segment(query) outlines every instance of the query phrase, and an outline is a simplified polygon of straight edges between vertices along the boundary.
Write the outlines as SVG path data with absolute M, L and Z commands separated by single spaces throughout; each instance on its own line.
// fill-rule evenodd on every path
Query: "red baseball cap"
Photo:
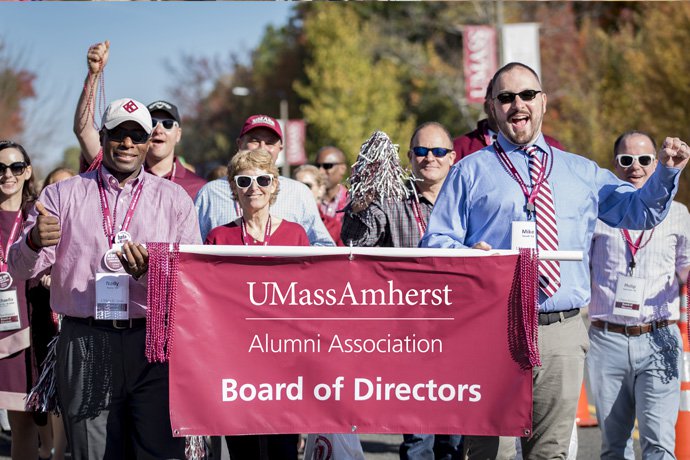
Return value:
M 240 133 L 240 137 L 244 136 L 245 134 L 253 129 L 262 127 L 267 128 L 274 132 L 278 136 L 282 142 L 283 138 L 282 131 L 280 125 L 277 120 L 269 116 L 265 115 L 251 115 L 245 122 Z

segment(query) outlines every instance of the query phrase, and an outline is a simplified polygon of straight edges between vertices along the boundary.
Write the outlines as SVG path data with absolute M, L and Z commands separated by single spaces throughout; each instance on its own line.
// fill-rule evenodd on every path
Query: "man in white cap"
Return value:
M 152 118 L 152 126 L 151 139 L 144 166 L 148 172 L 172 181 L 181 185 L 193 200 L 206 181 L 184 167 L 180 160 L 175 154 L 175 147 L 180 142 L 182 134 L 181 119 L 177 106 L 167 101 L 159 100 L 151 103 L 147 106 Z M 92 45 L 87 52 L 87 60 L 88 72 L 75 114 L 74 124 L 73 128 L 82 149 L 83 171 L 94 161 L 99 162 L 100 141 L 99 134 L 91 121 L 95 110 L 96 98 L 95 89 L 107 63 L 109 54 L 109 41 Z
M 312 245 L 333 246 L 334 243 L 320 217 L 313 196 L 307 187 L 295 180 L 280 176 L 280 192 L 275 203 L 271 208 L 272 215 L 300 224 L 305 230 Z M 206 184 L 199 192 L 195 201 L 203 240 L 210 230 L 218 226 L 223 225 L 238 218 L 239 207 L 234 202 L 227 178 L 221 178 Z M 280 125 L 274 118 L 264 115 L 253 115 L 246 119 L 237 142 L 238 150 L 253 150 L 261 148 L 269 152 L 275 161 L 283 147 L 283 137 Z
M 141 242 L 160 241 L 194 244 L 201 243 L 192 200 L 180 186 L 144 171 L 143 164 L 151 143 L 152 121 L 146 106 L 134 99 L 120 99 L 111 103 L 104 114 L 100 136 L 103 153 L 102 164 L 96 169 L 45 188 L 27 222 L 23 238 L 10 249 L 9 261 L 14 277 L 27 280 L 52 265 L 51 308 L 64 317 L 56 349 L 55 375 L 58 401 L 74 459 L 115 458 L 184 458 L 184 439 L 172 437 L 168 399 L 168 364 L 147 362 L 145 355 L 148 253 Z

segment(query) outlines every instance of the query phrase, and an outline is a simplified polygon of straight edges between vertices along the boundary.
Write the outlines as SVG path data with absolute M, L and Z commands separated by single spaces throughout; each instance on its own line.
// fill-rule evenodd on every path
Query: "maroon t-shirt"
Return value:
M 163 178 L 170 180 L 179 185 L 188 193 L 193 201 L 194 201 L 199 190 L 205 185 L 206 181 L 202 178 L 185 168 L 183 164 L 175 156 L 173 169 L 166 175 Z M 148 166 L 145 167 L 146 171 L 150 173 Z
M 301 225 L 287 220 L 282 220 L 270 237 L 269 242 L 269 246 L 309 246 L 310 244 L 307 234 Z M 211 245 L 244 245 L 241 227 L 234 221 L 222 226 L 216 227 L 209 232 L 204 243 Z M 263 245 L 263 242 L 257 242 L 250 236 L 249 245 Z

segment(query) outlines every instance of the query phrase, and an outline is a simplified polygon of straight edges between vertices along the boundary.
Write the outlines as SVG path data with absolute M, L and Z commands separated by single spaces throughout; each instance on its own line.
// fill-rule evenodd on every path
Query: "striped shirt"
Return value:
M 97 169 L 48 186 L 42 191 L 39 200 L 52 215 L 59 218 L 61 229 L 61 236 L 57 245 L 43 248 L 36 253 L 27 246 L 26 240 L 37 218 L 37 211 L 32 209 L 26 222 L 23 236 L 11 248 L 9 253 L 10 273 L 17 279 L 30 279 L 51 266 L 50 306 L 57 313 L 77 317 L 93 317 L 96 301 L 96 273 L 108 271 L 103 262 L 103 256 L 111 248 L 103 227 L 103 214 L 99 193 Z M 182 187 L 170 181 L 142 171 L 139 176 L 120 187 L 118 180 L 103 167 L 104 189 L 117 229 L 121 229 L 131 201 L 140 182 L 144 182 L 139 200 L 128 229 L 134 242 L 175 242 L 183 244 L 201 244 L 198 227 L 192 201 Z M 136 281 L 129 276 L 129 318 L 140 318 L 146 316 L 147 276 Z
M 686 206 L 674 201 L 666 218 L 656 226 L 649 242 L 638 250 L 635 256 L 635 267 L 633 276 L 645 279 L 644 296 L 646 300 L 641 310 L 641 318 L 635 318 L 612 314 L 618 276 L 626 275 L 631 259 L 631 255 L 620 229 L 613 228 L 600 221 L 596 222 L 590 253 L 592 280 L 592 297 L 589 309 L 590 318 L 618 324 L 635 325 L 663 319 L 679 320 L 679 288 L 676 273 L 690 265 L 690 215 Z M 641 231 L 630 231 L 631 241 L 637 241 Z M 647 229 L 644 233 L 641 243 L 647 241 L 651 232 Z

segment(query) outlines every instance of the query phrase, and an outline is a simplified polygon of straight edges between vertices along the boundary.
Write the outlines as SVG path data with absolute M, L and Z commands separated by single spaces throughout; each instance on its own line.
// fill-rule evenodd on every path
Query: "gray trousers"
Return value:
M 76 322 L 66 318 L 63 322 L 57 348 L 56 376 L 58 399 L 72 453 L 72 458 L 85 460 L 104 459 L 159 459 L 184 458 L 185 438 L 173 438 L 169 416 L 168 387 L 168 364 L 149 364 L 145 357 L 145 327 L 122 330 L 107 329 Z
M 533 428 L 532 437 L 520 439 L 524 459 L 540 459 L 547 460 L 567 458 L 583 377 L 585 355 L 590 346 L 587 332 L 581 316 L 577 315 L 559 322 L 539 327 L 539 349 L 543 366 L 533 369 Z M 494 459 L 509 460 L 516 456 L 515 437 L 481 436 L 465 436 L 466 458 L 479 460 Z

